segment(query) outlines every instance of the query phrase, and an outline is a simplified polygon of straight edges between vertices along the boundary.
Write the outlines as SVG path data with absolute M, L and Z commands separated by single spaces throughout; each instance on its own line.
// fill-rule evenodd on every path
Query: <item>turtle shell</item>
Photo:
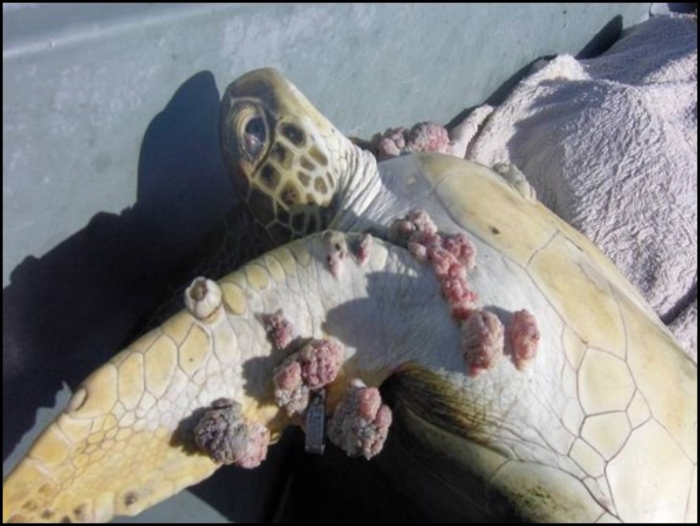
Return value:
M 697 489 L 697 368 L 639 294 L 606 257 L 588 239 L 530 196 L 488 167 L 440 154 L 415 154 L 380 163 L 383 193 L 362 216 L 372 224 L 381 224 L 413 207 L 426 210 L 442 232 L 465 232 L 477 247 L 477 267 L 468 277 L 484 306 L 506 321 L 522 307 L 535 314 L 542 337 L 537 357 L 525 373 L 505 364 L 475 379 L 463 374 L 444 373 L 444 384 L 418 373 L 408 374 L 401 396 L 414 422 L 429 423 L 435 433 L 428 442 L 444 453 L 450 450 L 441 434 L 448 430 L 457 462 L 441 464 L 443 479 L 449 466 L 472 464 L 471 469 L 496 488 L 528 519 L 656 521 L 695 521 Z M 466 436 L 488 450 L 489 462 L 464 460 L 465 451 L 477 447 L 455 437 Z M 437 417 L 434 408 L 440 398 L 450 409 Z M 422 385 L 423 398 L 405 395 Z M 474 407 L 483 413 L 477 426 L 474 422 Z M 555 506 L 568 500 L 577 506 Z M 425 428 L 413 437 L 426 435 Z

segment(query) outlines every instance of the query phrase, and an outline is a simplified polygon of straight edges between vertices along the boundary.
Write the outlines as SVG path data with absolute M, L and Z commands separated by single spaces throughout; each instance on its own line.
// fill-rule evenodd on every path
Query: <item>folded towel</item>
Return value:
M 525 173 L 541 201 L 595 242 L 639 289 L 689 353 L 697 359 L 697 24 L 694 17 L 672 15 L 652 18 L 634 28 L 602 56 L 582 61 L 566 54 L 536 65 L 534 71 L 518 85 L 502 105 L 474 112 L 460 128 L 470 132 L 466 157 L 491 166 L 499 161 L 512 163 Z

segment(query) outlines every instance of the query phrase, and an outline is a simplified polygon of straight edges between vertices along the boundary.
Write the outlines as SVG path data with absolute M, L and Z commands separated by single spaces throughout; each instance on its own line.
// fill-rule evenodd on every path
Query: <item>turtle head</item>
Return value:
M 348 160 L 355 152 L 355 147 L 308 100 L 291 82 L 273 68 L 252 71 L 235 80 L 227 89 L 222 100 L 220 121 L 222 149 L 227 169 L 240 196 L 248 205 L 253 216 L 277 244 L 326 228 L 338 209 L 344 169 L 353 164 Z

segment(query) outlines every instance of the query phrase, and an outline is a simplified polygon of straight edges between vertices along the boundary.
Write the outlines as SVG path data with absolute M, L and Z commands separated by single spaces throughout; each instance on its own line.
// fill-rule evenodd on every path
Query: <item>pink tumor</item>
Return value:
M 437 227 L 427 212 L 421 209 L 413 209 L 407 214 L 407 219 L 415 225 L 417 231 L 432 234 L 437 233 Z
M 392 420 L 392 414 L 390 408 L 382 403 L 381 396 L 378 389 L 373 387 L 367 387 L 360 379 L 355 379 L 351 383 L 343 398 L 338 404 L 328 426 L 328 435 L 330 440 L 342 449 L 350 456 L 363 456 L 368 460 L 382 451 Z
M 442 278 L 442 284 L 441 288 L 443 297 L 447 300 L 450 305 L 456 304 L 469 293 L 467 286 L 466 279 L 459 277 L 450 277 L 449 276 Z
M 419 243 L 415 242 L 409 242 L 407 247 L 409 251 L 420 263 L 424 263 L 428 261 L 427 250 L 425 246 Z
M 380 161 L 388 158 L 395 157 L 401 154 L 405 147 L 405 128 L 400 127 L 398 128 L 389 128 L 382 134 L 375 134 L 371 141 L 375 154 Z
M 285 409 L 288 415 L 303 414 L 308 405 L 310 391 L 317 390 L 334 381 L 338 374 L 344 355 L 344 349 L 335 342 L 327 340 L 312 340 L 299 351 L 289 356 L 275 369 L 273 379 L 275 400 L 277 405 Z
M 424 122 L 415 125 L 407 134 L 406 147 L 407 151 L 420 152 L 426 152 L 447 153 L 450 143 L 448 132 L 443 126 L 430 122 Z
M 480 309 L 473 312 L 462 325 L 462 351 L 467 364 L 468 374 L 473 375 L 478 375 L 489 369 L 493 368 L 503 354 L 504 344 L 504 328 L 498 317 L 487 311 Z
M 301 376 L 304 384 L 313 390 L 318 389 L 332 382 L 337 377 L 344 355 L 344 350 L 340 345 L 332 341 L 326 340 L 313 340 L 305 345 L 295 358 L 301 366 Z
M 301 365 L 296 361 L 291 361 L 290 363 L 278 368 L 274 376 L 275 385 L 282 389 L 291 390 L 302 384 Z
M 279 407 L 284 408 L 289 416 L 296 414 L 303 414 L 307 407 L 309 402 L 309 390 L 302 380 L 302 367 L 297 361 L 288 359 L 275 369 L 273 378 L 275 402 Z
M 394 220 L 390 227 L 390 237 L 396 242 L 405 246 L 413 242 L 428 246 L 423 237 L 437 234 L 437 227 L 425 210 L 417 209 L 412 209 L 405 217 Z
M 428 248 L 428 258 L 432 265 L 434 271 L 438 278 L 447 278 L 450 267 L 456 262 L 456 258 L 451 254 L 440 246 L 433 245 Z
M 476 248 L 465 234 L 446 234 L 438 231 L 437 226 L 425 210 L 413 209 L 404 217 L 397 219 L 392 223 L 390 232 L 393 240 L 405 246 L 419 263 L 429 263 L 440 285 L 441 294 L 448 304 L 452 318 L 461 324 L 462 338 L 462 350 L 469 374 L 476 375 L 494 367 L 504 352 L 504 328 L 499 319 L 493 314 L 478 308 L 479 296 L 469 283 L 468 272 L 476 267 Z M 534 317 L 526 309 L 515 313 L 508 329 L 508 336 L 514 350 L 513 361 L 520 371 L 535 357 L 540 336 Z
M 508 327 L 508 336 L 513 349 L 513 357 L 516 368 L 522 371 L 527 365 L 536 355 L 540 336 L 535 317 L 525 308 L 514 313 L 512 318 Z
M 280 309 L 271 314 L 262 314 L 260 318 L 262 322 L 269 339 L 277 350 L 283 350 L 294 340 L 295 336 L 294 326 L 289 320 L 284 317 L 282 309 Z
M 270 439 L 270 433 L 266 426 L 258 422 L 243 417 L 241 413 L 241 405 L 233 400 L 222 398 L 213 402 L 210 408 L 206 409 L 195 425 L 192 431 L 195 444 L 214 461 L 221 464 L 235 464 L 245 468 L 255 468 L 265 459 Z
M 270 439 L 270 435 L 269 431 L 264 425 L 257 422 L 248 422 L 246 429 L 246 439 L 237 462 L 239 466 L 249 469 L 259 466 L 266 457 Z
M 358 262 L 361 266 L 365 264 L 369 259 L 369 252 L 371 247 L 373 243 L 373 237 L 369 234 L 365 232 L 360 238 L 356 254 Z
M 459 322 L 465 321 L 477 308 L 476 303 L 476 299 L 472 302 L 466 300 L 462 303 L 451 307 L 451 312 L 453 319 Z M 476 296 L 475 292 L 473 296 Z
M 416 230 L 415 224 L 407 219 L 400 219 L 395 221 L 392 225 L 393 230 L 399 235 L 407 237 L 413 234 Z
M 447 153 L 451 152 L 448 132 L 443 126 L 430 122 L 422 122 L 409 129 L 401 127 L 388 129 L 382 134 L 375 134 L 371 141 L 372 148 L 379 161 L 410 152 L 428 152 Z
M 398 242 L 406 245 L 410 253 L 421 263 L 429 262 L 440 284 L 442 294 L 449 306 L 454 319 L 458 321 L 466 320 L 476 307 L 478 295 L 469 285 L 466 272 L 474 267 L 476 250 L 467 237 L 463 234 L 449 235 L 440 233 L 436 225 L 425 210 L 413 209 L 405 217 L 395 220 L 391 227 L 392 237 Z
M 469 288 L 466 278 L 447 278 L 443 281 L 442 290 L 443 295 L 447 300 L 449 305 L 454 319 L 458 321 L 464 320 L 477 308 L 478 296 L 474 291 Z
M 463 234 L 457 234 L 455 235 L 445 235 L 443 243 L 445 249 L 456 257 L 459 262 L 463 265 L 466 270 L 472 270 L 476 265 L 476 249 L 469 239 Z

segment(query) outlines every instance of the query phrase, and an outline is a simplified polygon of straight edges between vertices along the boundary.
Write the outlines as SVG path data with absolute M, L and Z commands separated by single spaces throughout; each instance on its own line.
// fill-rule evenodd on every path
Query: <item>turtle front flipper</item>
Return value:
M 116 515 L 133 515 L 210 476 L 221 463 L 233 463 L 246 467 L 255 467 L 264 457 L 268 443 L 276 438 L 274 416 L 270 416 L 261 395 L 254 399 L 242 394 L 247 376 L 241 371 L 241 354 L 236 335 L 226 319 L 223 303 L 243 311 L 246 304 L 233 285 L 221 286 L 209 280 L 197 279 L 186 293 L 188 310 L 182 311 L 136 341 L 89 376 L 76 391 L 61 414 L 39 437 L 27 455 L 8 476 L 3 485 L 3 522 L 83 522 L 106 521 Z M 214 445 L 214 451 L 194 445 L 197 438 Z M 216 427 L 225 433 L 217 436 L 207 427 L 217 417 Z M 227 411 L 220 399 L 236 398 Z M 270 407 L 273 402 L 270 384 Z
M 217 282 L 197 277 L 185 294 L 185 309 L 133 343 L 88 377 L 76 391 L 63 413 L 48 427 L 3 484 L 3 520 L 8 521 L 105 521 L 116 515 L 134 515 L 212 474 L 221 463 L 253 468 L 263 460 L 268 442 L 273 443 L 289 423 L 301 424 L 312 393 L 327 386 L 326 416 L 332 415 L 333 436 L 349 454 L 371 457 L 378 453 L 391 421 L 375 389 L 398 364 L 423 357 L 429 363 L 465 367 L 459 350 L 460 332 L 440 296 L 439 284 L 431 269 L 419 264 L 407 250 L 379 240 L 369 243 L 367 236 L 327 232 L 304 238 L 268 253 Z M 356 389 L 358 401 L 346 396 L 352 380 L 361 380 L 367 386 Z M 399 303 L 405 317 L 418 321 L 407 325 L 393 312 Z M 334 408 L 347 398 L 346 408 L 334 414 Z M 425 356 L 424 349 L 441 349 Z M 353 437 L 351 430 L 358 429 L 360 437 Z M 351 439 L 360 438 L 357 448 Z
M 42 434 L 25 457 L 3 483 L 3 522 L 87 522 L 108 520 L 115 515 L 133 515 L 210 476 L 218 465 L 206 455 L 197 452 L 192 442 L 191 429 L 202 411 L 191 411 L 186 399 L 197 387 L 197 377 L 187 372 L 197 370 L 187 367 L 208 358 L 211 347 L 188 313 L 182 312 L 160 328 L 147 334 L 88 377 L 75 393 L 64 411 Z M 183 340 L 176 344 L 178 333 Z
M 475 392 L 466 398 L 454 374 L 434 371 L 409 362 L 385 382 L 381 389 L 392 408 L 394 422 L 389 440 L 380 463 L 395 480 L 400 489 L 414 497 L 435 521 L 506 522 L 526 520 L 536 522 L 551 520 L 589 522 L 598 519 L 604 512 L 587 490 L 582 481 L 562 469 L 518 458 L 511 447 L 502 438 L 506 435 L 511 441 L 523 432 L 486 402 L 490 395 L 481 398 Z
M 119 386 L 128 376 L 132 382 L 137 375 L 123 375 L 113 362 L 93 374 L 74 395 L 65 411 L 44 431 L 27 456 L 16 467 L 3 484 L 3 522 L 78 522 L 107 521 L 115 515 L 132 515 L 211 475 L 217 466 L 208 457 L 194 454 L 184 446 L 174 443 L 172 430 L 156 422 L 139 426 L 130 423 L 134 416 L 124 412 L 124 402 L 119 395 Z M 137 367 L 136 353 L 127 360 Z

